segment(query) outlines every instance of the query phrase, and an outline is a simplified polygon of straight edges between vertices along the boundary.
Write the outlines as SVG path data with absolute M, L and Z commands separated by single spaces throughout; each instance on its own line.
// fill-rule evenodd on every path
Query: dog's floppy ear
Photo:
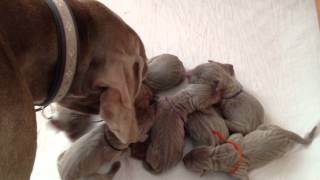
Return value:
M 122 89 L 121 91 L 117 89 L 110 88 L 101 94 L 100 101 L 100 113 L 101 117 L 105 120 L 108 127 L 123 144 L 127 144 L 135 142 L 138 138 L 138 126 L 135 114 L 135 110 L 133 104 L 130 97 L 128 97 L 128 93 L 125 93 L 126 90 Z
M 117 56 L 118 61 L 114 61 L 107 64 L 100 71 L 96 73 L 93 84 L 93 87 L 97 89 L 98 88 L 102 90 L 100 97 L 100 106 L 99 112 L 100 116 L 104 119 L 108 127 L 123 144 L 127 144 L 132 143 L 137 141 L 138 137 L 138 126 L 137 121 L 135 115 L 134 100 L 137 93 L 136 90 L 140 87 L 142 82 L 138 78 L 143 76 L 141 71 L 141 76 L 139 76 L 141 67 L 134 65 L 133 60 L 127 57 Z M 135 66 L 138 70 L 136 75 L 139 75 L 135 77 L 134 70 Z

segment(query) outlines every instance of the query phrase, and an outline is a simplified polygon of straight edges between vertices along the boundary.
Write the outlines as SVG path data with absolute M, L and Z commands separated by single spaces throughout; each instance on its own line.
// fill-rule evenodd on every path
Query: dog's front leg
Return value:
M 10 54 L 10 48 L 4 44 L 0 36 L 0 180 L 26 180 L 30 178 L 36 153 L 36 139 L 37 133 L 34 109 L 31 94 L 23 77 L 20 73 L 17 67 L 20 67 L 15 63 L 15 59 L 12 52 Z

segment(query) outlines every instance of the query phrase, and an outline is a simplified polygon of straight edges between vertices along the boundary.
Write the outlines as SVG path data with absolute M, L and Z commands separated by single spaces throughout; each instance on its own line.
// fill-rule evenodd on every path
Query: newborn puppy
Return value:
M 150 144 L 147 150 L 144 166 L 151 172 L 157 174 L 169 169 L 176 165 L 183 156 L 184 140 L 185 132 L 184 127 L 187 115 L 197 110 L 202 110 L 218 102 L 220 98 L 214 86 L 197 84 L 189 85 L 183 90 L 171 97 L 162 97 L 158 102 L 154 126 L 152 127 L 150 137 Z
M 177 85 L 182 82 L 185 78 L 185 69 L 182 62 L 180 61 L 178 57 L 173 55 L 167 54 L 162 54 L 151 59 L 148 63 L 148 69 L 145 81 L 143 82 L 149 87 L 150 87 L 153 92 L 156 93 L 167 90 Z
M 194 149 L 185 156 L 183 160 L 187 169 L 194 171 L 200 172 L 213 171 L 230 173 L 228 174 L 235 177 L 238 179 L 245 180 L 249 179 L 248 175 L 248 171 L 265 165 L 273 160 L 280 158 L 296 144 L 309 145 L 313 139 L 316 131 L 316 127 L 304 138 L 294 133 L 273 125 L 262 125 L 256 130 L 250 133 L 244 137 L 240 134 L 235 134 L 230 137 L 228 143 L 217 146 L 203 146 Z
M 275 159 L 277 159 L 281 157 L 287 152 L 293 148 L 295 144 L 299 144 L 308 145 L 311 143 L 314 138 L 317 127 L 314 127 L 310 133 L 304 138 L 301 137 L 295 133 L 281 128 L 275 125 L 261 125 L 257 130 L 250 133 L 244 137 L 241 143 L 241 137 L 242 136 L 238 135 L 242 146 L 244 155 L 249 161 L 249 170 L 260 167 Z
M 93 115 L 89 114 L 83 113 L 66 108 L 56 104 L 56 108 L 55 113 L 50 122 L 54 127 L 60 130 L 65 132 L 68 137 L 73 141 L 74 141 L 79 138 L 87 132 L 92 126 Z
M 62 180 L 77 180 L 81 178 L 96 180 L 101 179 L 111 179 L 120 167 L 120 163 L 114 163 L 108 174 L 98 174 L 98 170 L 106 163 L 112 163 L 118 161 L 121 155 L 122 155 L 126 152 L 128 145 L 122 144 L 120 142 L 116 137 L 116 136 L 109 131 L 105 132 L 104 130 L 107 128 L 105 124 L 100 124 L 89 132 L 80 138 L 67 150 L 60 155 L 58 161 L 58 169 Z
M 202 64 L 187 73 L 188 74 L 189 82 L 193 84 L 213 84 L 218 83 L 217 89 L 221 91 L 222 100 L 221 100 L 220 107 L 222 114 L 230 131 L 239 133 L 246 134 L 256 129 L 259 125 L 263 123 L 264 115 L 264 110 L 262 106 L 258 100 L 254 97 L 242 89 L 241 84 L 235 79 L 234 75 L 234 71 L 232 65 L 228 64 L 223 64 L 212 61 L 209 61 L 209 63 Z
M 208 107 L 204 112 L 202 111 L 198 111 L 191 113 L 193 114 L 188 115 L 187 128 L 187 132 L 192 141 L 192 142 L 194 146 L 207 145 L 207 146 L 220 144 L 222 141 L 218 137 L 214 136 L 212 136 L 212 130 L 217 131 L 219 131 L 224 137 L 228 137 L 229 136 L 229 132 L 224 120 L 216 111 L 213 107 Z

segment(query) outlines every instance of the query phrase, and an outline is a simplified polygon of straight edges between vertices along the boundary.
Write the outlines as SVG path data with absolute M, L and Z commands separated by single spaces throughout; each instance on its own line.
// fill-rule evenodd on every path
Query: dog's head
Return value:
M 131 143 L 137 141 L 139 132 L 135 112 L 134 103 L 135 99 L 138 94 L 147 69 L 145 51 L 142 43 L 137 34 L 116 15 L 100 3 L 96 2 L 92 2 L 88 4 L 87 14 L 83 15 L 88 18 L 82 19 L 76 16 L 81 40 L 80 45 L 82 51 L 80 55 L 80 59 L 78 63 L 77 72 L 73 84 L 69 93 L 60 103 L 60 104 L 69 108 L 90 113 L 99 113 L 101 117 L 105 120 L 108 127 L 117 137 L 123 143 Z

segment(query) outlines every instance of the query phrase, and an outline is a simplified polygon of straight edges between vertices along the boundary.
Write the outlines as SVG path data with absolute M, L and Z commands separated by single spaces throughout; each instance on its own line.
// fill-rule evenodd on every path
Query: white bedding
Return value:
M 258 98 L 264 106 L 266 114 L 266 121 L 304 135 L 315 125 L 320 121 L 320 36 L 314 0 L 191 0 L 104 0 L 106 5 L 121 16 L 141 37 L 145 45 L 148 58 L 162 53 L 171 53 L 177 55 L 184 63 L 186 67 L 190 68 L 209 59 L 234 64 L 237 77 L 246 89 Z M 311 146 L 307 148 L 298 147 L 294 149 L 284 157 L 250 173 L 250 178 L 254 180 L 320 180 L 320 137 L 317 137 Z M 63 134 L 55 132 L 47 125 L 47 121 L 38 116 L 38 148 L 36 161 L 31 180 L 60 180 L 56 167 L 56 158 L 61 151 L 68 147 L 69 143 Z M 229 179 L 223 175 L 208 174 L 201 178 L 196 174 L 186 171 L 182 164 L 162 175 L 158 176 L 151 175 L 143 169 L 140 162 L 132 160 L 126 160 L 114 180 L 196 180 Z

